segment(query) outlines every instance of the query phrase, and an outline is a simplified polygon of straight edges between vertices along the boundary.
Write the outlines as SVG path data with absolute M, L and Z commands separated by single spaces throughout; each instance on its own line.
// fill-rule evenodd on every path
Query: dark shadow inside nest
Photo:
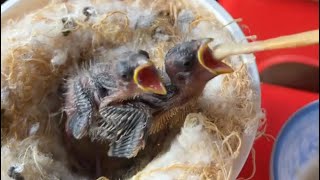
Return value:
M 131 159 L 111 157 L 107 157 L 108 147 L 108 142 L 93 142 L 87 137 L 80 140 L 77 140 L 69 138 L 67 136 L 64 132 L 64 144 L 67 150 L 67 152 L 70 158 L 70 168 L 74 173 L 86 175 L 93 178 L 98 178 L 102 176 L 108 177 L 110 180 L 117 179 L 125 179 L 131 177 L 141 170 L 150 162 L 163 152 L 167 150 L 173 138 L 180 132 L 180 128 L 174 128 L 170 129 L 166 129 L 154 134 L 150 135 L 147 140 L 145 148 L 139 152 L 137 156 Z

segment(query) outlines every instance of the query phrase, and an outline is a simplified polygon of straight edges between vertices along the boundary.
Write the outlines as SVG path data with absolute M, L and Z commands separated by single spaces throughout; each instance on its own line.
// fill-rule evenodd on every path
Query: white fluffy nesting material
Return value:
M 217 127 L 204 116 L 201 114 L 189 114 L 186 119 L 184 125 L 181 130 L 181 132 L 172 143 L 170 149 L 159 157 L 148 164 L 148 166 L 131 179 L 138 179 L 145 180 L 150 179 L 161 180 L 184 179 L 188 179 L 192 180 L 201 179 L 207 174 L 203 172 L 208 171 L 208 172 L 217 170 L 217 179 L 229 179 L 230 173 L 219 170 L 217 164 L 220 163 L 225 163 L 221 153 L 219 151 L 224 145 L 219 136 Z M 203 176 L 199 175 L 203 173 Z
M 59 147 L 62 144 L 59 144 L 57 139 L 49 137 L 42 137 L 30 136 L 30 137 L 21 141 L 14 139 L 9 140 L 5 145 L 1 147 L 1 178 L 7 180 L 13 180 L 11 179 L 21 180 L 22 176 L 25 180 L 34 179 L 48 179 L 53 180 L 64 179 L 69 180 L 74 179 L 83 180 L 88 179 L 75 174 L 71 172 L 68 168 L 68 163 L 67 161 L 68 157 L 65 151 Z
M 71 173 L 69 156 L 62 144 L 63 121 L 65 117 L 62 114 L 63 100 L 59 87 L 65 83 L 67 78 L 99 53 L 104 52 L 100 59 L 106 60 L 113 57 L 127 49 L 143 49 L 148 51 L 152 60 L 162 69 L 165 53 L 176 43 L 196 38 L 210 37 L 215 39 L 213 45 L 225 42 L 232 43 L 233 39 L 224 26 L 215 18 L 213 14 L 196 1 L 179 0 L 175 1 L 159 0 L 152 1 L 144 0 L 128 0 L 124 1 L 112 0 L 74 0 L 64 1 L 53 1 L 47 6 L 1 28 L 1 106 L 5 111 L 4 119 L 5 125 L 1 127 L 1 139 L 3 144 L 1 150 L 1 161 L 4 165 L 1 169 L 2 178 L 8 178 L 7 173 L 11 166 L 16 165 L 19 172 L 27 179 L 80 179 L 83 175 Z M 203 178 L 212 179 L 226 179 L 230 177 L 233 162 L 238 155 L 242 135 L 248 133 L 254 136 L 256 126 L 263 115 L 260 108 L 259 94 L 252 86 L 252 81 L 245 64 L 238 55 L 224 60 L 234 68 L 235 72 L 230 75 L 225 75 L 210 81 L 198 103 L 187 109 L 191 112 L 202 112 L 198 114 L 189 114 L 180 135 L 172 142 L 170 150 L 162 153 L 134 178 L 148 179 L 149 175 L 166 179 L 186 178 L 193 179 Z M 170 122 L 180 121 L 176 125 L 181 125 L 187 113 L 180 109 L 170 114 Z M 178 126 L 164 126 L 170 131 Z M 149 174 L 152 170 L 158 168 L 159 171 Z M 167 137 L 166 141 L 171 142 L 171 138 Z

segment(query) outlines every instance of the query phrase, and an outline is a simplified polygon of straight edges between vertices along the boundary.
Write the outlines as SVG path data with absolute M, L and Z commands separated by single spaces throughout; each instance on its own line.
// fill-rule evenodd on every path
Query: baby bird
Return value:
M 187 102 L 192 98 L 197 97 L 201 94 L 204 88 L 208 81 L 221 74 L 229 73 L 233 72 L 233 69 L 224 63 L 220 61 L 213 58 L 212 52 L 208 45 L 208 44 L 214 40 L 211 38 L 202 38 L 204 39 L 193 40 L 185 42 L 178 44 L 169 50 L 165 58 L 165 69 L 171 81 L 171 84 L 175 85 L 178 91 L 173 100 L 172 103 L 181 105 Z
M 152 125 L 149 129 L 149 133 L 155 133 L 159 131 L 169 124 L 174 114 L 178 115 L 180 114 L 184 114 L 184 109 L 180 109 L 199 97 L 208 81 L 221 74 L 230 73 L 234 70 L 229 66 L 222 62 L 213 58 L 211 49 L 209 48 L 208 44 L 214 40 L 211 38 L 202 38 L 204 39 L 193 40 L 181 43 L 176 45 L 167 52 L 164 62 L 165 68 L 165 85 L 168 92 L 166 96 L 151 94 L 142 96 L 140 101 L 147 102 L 154 107 L 153 117 L 154 119 Z
M 104 62 L 94 64 L 87 70 L 83 71 L 70 79 L 67 85 L 67 89 L 65 109 L 67 116 L 66 131 L 76 139 L 81 139 L 83 136 L 88 135 L 91 125 L 101 119 L 105 119 L 107 125 L 103 132 L 108 134 L 108 141 L 113 142 L 120 139 L 124 136 L 133 133 L 131 131 L 140 126 L 145 126 L 147 115 L 140 113 L 140 109 L 132 109 L 130 104 L 122 104 L 120 103 L 129 99 L 133 99 L 141 93 L 154 93 L 164 95 L 166 94 L 166 90 L 163 85 L 155 67 L 151 61 L 149 61 L 149 56 L 147 52 L 140 50 L 136 52 L 131 51 L 124 53 L 117 59 L 108 63 Z M 111 127 L 123 127 L 124 124 L 127 124 L 126 128 L 116 130 Z M 115 108 L 112 104 L 121 104 Z
M 104 141 L 110 140 L 108 156 L 131 158 L 136 156 L 139 151 L 144 148 L 146 140 L 148 136 L 148 132 L 158 131 L 162 128 L 161 124 L 168 124 L 170 119 L 168 115 L 174 108 L 178 108 L 186 104 L 192 100 L 200 96 L 207 82 L 220 74 L 233 72 L 232 68 L 220 61 L 214 59 L 211 51 L 208 45 L 213 39 L 209 38 L 194 40 L 178 44 L 169 50 L 165 58 L 165 72 L 161 73 L 165 81 L 165 89 L 161 83 L 156 83 L 154 77 L 157 74 L 154 69 L 147 68 L 139 77 L 140 87 L 146 91 L 149 89 L 155 93 L 142 93 L 136 94 L 128 90 L 135 86 L 132 82 L 131 85 L 118 82 L 119 85 L 115 86 L 116 82 L 108 79 L 109 70 L 105 69 L 92 73 L 93 81 L 99 81 L 94 85 L 95 89 L 91 99 L 96 102 L 98 111 L 98 117 L 93 123 L 87 122 L 86 129 L 90 123 L 89 133 L 92 140 Z M 79 120 L 73 123 L 71 118 L 69 125 L 76 136 L 79 129 L 83 129 Z M 124 72 L 122 67 L 127 67 L 126 63 L 131 62 L 124 58 L 123 62 L 119 61 L 118 72 Z M 81 117 L 89 117 L 88 114 L 93 112 L 93 110 L 88 111 L 82 111 Z M 127 91 L 119 91 L 119 87 L 126 87 Z M 125 96 L 135 94 L 135 98 L 129 98 Z M 86 94 L 78 93 L 78 99 Z M 131 77 L 121 76 L 120 79 Z M 89 101 L 83 104 L 90 105 Z M 97 69 L 105 67 L 100 65 Z M 120 92 L 127 92 L 125 95 Z M 133 75 L 133 80 L 137 77 Z M 86 109 L 80 107 L 76 109 Z

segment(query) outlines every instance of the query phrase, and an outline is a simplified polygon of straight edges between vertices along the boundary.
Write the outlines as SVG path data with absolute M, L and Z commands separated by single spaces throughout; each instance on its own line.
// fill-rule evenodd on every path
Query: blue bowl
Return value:
M 297 174 L 306 163 L 310 160 L 318 155 L 319 151 L 319 100 L 316 100 L 297 111 L 288 121 L 282 128 L 278 136 L 273 148 L 270 171 L 271 169 L 271 179 L 276 180 L 293 180 L 297 179 Z

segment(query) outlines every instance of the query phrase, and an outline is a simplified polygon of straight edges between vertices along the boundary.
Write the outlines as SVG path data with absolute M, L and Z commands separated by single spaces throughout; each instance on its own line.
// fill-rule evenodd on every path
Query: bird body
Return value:
M 127 173 L 119 169 L 131 168 L 134 163 L 141 163 L 132 158 L 137 156 L 138 159 L 142 157 L 153 158 L 158 154 L 160 150 L 166 147 L 165 139 L 167 135 L 178 133 L 179 128 L 174 129 L 170 129 L 170 134 L 166 134 L 170 127 L 178 127 L 188 113 L 192 112 L 194 103 L 201 94 L 207 82 L 218 75 L 223 73 L 232 72 L 231 68 L 222 62 L 218 62 L 211 57 L 210 50 L 207 45 L 211 39 L 202 39 L 199 40 L 181 43 L 176 45 L 168 51 L 164 60 L 165 71 L 158 70 L 156 74 L 160 74 L 166 90 L 166 94 L 149 93 L 142 88 L 138 91 L 132 91 L 138 87 L 125 81 L 119 82 L 122 72 L 127 72 L 126 68 L 131 59 L 124 59 L 118 68 L 101 64 L 97 64 L 71 80 L 68 87 L 69 93 L 66 100 L 66 105 L 70 107 L 67 111 L 68 116 L 67 129 L 73 136 L 73 144 L 70 149 L 83 165 L 88 165 L 85 169 L 89 170 L 92 166 L 96 170 L 103 170 L 104 174 L 111 174 L 115 176 L 121 176 Z M 107 168 L 101 164 L 113 164 Z M 140 83 L 146 86 L 150 85 L 149 81 L 146 83 Z M 100 176 L 102 172 L 96 172 L 96 175 Z M 150 75 L 142 73 L 145 77 L 149 77 Z M 113 71 L 120 72 L 120 76 Z M 129 73 L 129 77 L 134 75 Z M 104 145 L 108 142 L 108 146 Z M 138 153 L 143 149 L 142 153 Z M 82 136 L 75 136 L 78 134 Z
M 83 136 L 84 132 L 90 135 L 91 139 L 95 141 L 110 141 L 108 153 L 109 156 L 123 157 L 130 158 L 136 156 L 139 151 L 144 148 L 146 139 L 150 133 L 154 133 L 160 130 L 167 124 L 171 124 L 168 121 L 172 116 L 176 112 L 188 106 L 188 104 L 199 97 L 208 81 L 220 74 L 232 72 L 232 68 L 221 62 L 214 59 L 207 44 L 213 39 L 202 39 L 181 43 L 169 50 L 165 58 L 165 72 L 158 72 L 155 74 L 162 74 L 165 84 L 166 94 L 146 93 L 142 93 L 134 90 L 135 84 L 116 80 L 117 76 L 110 75 L 110 70 L 104 68 L 104 65 L 99 65 L 90 72 L 90 78 L 84 77 L 73 83 L 73 94 L 76 94 L 73 101 L 77 111 L 74 115 L 69 115 L 70 119 L 67 127 L 73 131 L 73 136 L 79 139 Z M 132 66 L 131 58 L 127 59 L 118 63 L 115 69 L 121 74 L 120 77 L 126 79 L 132 79 L 133 73 L 126 74 L 122 72 L 128 72 L 128 67 Z M 148 72 L 144 77 L 148 79 Z M 91 120 L 94 115 L 94 121 Z
M 149 109 L 141 104 L 123 103 L 126 101 L 134 98 L 143 92 L 153 92 L 162 94 L 166 92 L 154 66 L 149 60 L 148 54 L 143 51 L 135 52 L 130 51 L 125 53 L 116 61 L 109 63 L 96 63 L 87 70 L 70 79 L 68 85 L 68 92 L 66 96 L 66 111 L 68 119 L 66 126 L 66 131 L 76 139 L 80 139 L 87 135 L 91 135 L 92 141 L 101 138 L 110 142 L 110 149 L 108 154 L 111 156 L 126 157 L 128 158 L 134 156 L 143 145 L 144 130 L 151 118 L 151 113 Z M 104 130 L 102 131 L 95 131 L 95 124 Z M 145 79 L 140 73 L 149 75 L 149 79 Z
M 202 93 L 203 90 L 208 81 L 221 74 L 233 72 L 232 68 L 220 61 L 213 58 L 212 52 L 208 45 L 214 39 L 208 38 L 188 41 L 177 44 L 168 51 L 164 60 L 166 79 L 165 84 L 168 91 L 166 98 L 162 98 L 163 102 L 158 104 L 166 108 L 161 109 L 154 115 L 153 126 L 149 129 L 150 133 L 156 133 L 171 123 L 174 118 L 176 121 L 183 120 L 187 114 L 186 111 L 192 109 L 191 107 Z M 181 116 L 179 117 L 171 118 L 176 115 Z M 158 96 L 156 95 L 148 95 L 151 96 Z M 169 89 L 171 89 L 171 94 Z

